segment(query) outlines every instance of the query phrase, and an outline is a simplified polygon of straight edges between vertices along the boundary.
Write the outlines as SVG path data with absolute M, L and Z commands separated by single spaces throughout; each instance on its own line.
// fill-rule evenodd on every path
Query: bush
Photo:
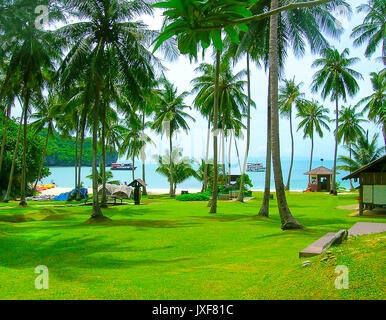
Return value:
M 0 198 L 5 192 L 8 185 L 9 175 L 11 170 L 11 166 L 19 128 L 19 123 L 14 119 L 8 119 L 7 135 L 3 160 L 0 176 Z M 26 172 L 26 177 L 27 183 L 34 183 L 37 176 L 44 147 L 45 142 L 43 138 L 39 136 L 35 136 L 28 125 L 27 142 L 27 150 L 26 161 L 27 165 Z M 22 169 L 23 149 L 23 131 L 20 137 L 19 145 L 16 156 L 15 168 L 11 193 L 12 197 L 19 195 L 20 191 Z M 1 145 L 4 127 L 4 116 L 0 115 L 0 143 Z M 49 169 L 47 167 L 43 167 L 41 177 L 41 179 L 50 175 Z M 32 195 L 29 191 L 27 187 L 27 195 Z
M 197 193 L 195 194 L 184 194 L 177 197 L 176 200 L 181 201 L 207 201 L 211 198 L 210 197 L 207 193 Z

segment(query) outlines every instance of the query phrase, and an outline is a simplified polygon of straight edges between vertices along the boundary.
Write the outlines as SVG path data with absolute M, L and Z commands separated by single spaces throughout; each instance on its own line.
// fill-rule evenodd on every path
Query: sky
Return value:
M 353 41 L 350 37 L 352 29 L 363 21 L 363 14 L 356 13 L 356 7 L 366 2 L 362 0 L 349 0 L 354 12 L 350 19 L 341 18 L 344 33 L 339 41 L 329 38 L 330 42 L 340 51 L 349 47 L 351 56 L 360 58 L 360 62 L 352 67 L 363 75 L 364 80 L 358 80 L 360 91 L 353 99 L 348 99 L 347 103 L 339 102 L 343 105 L 347 106 L 356 104 L 361 98 L 373 94 L 369 76 L 369 72 L 377 72 L 382 69 L 382 63 L 375 60 L 382 55 L 380 49 L 370 61 L 364 56 L 365 46 L 354 48 Z M 251 78 L 252 98 L 255 102 L 257 107 L 251 114 L 251 136 L 250 159 L 257 159 L 261 162 L 265 161 L 266 145 L 267 90 L 267 76 L 264 70 L 258 68 L 254 65 L 251 70 Z M 329 115 L 333 117 L 335 104 L 329 100 L 323 101 L 320 95 L 311 93 L 310 86 L 316 69 L 311 69 L 312 62 L 318 57 L 311 54 L 309 49 L 302 59 L 298 59 L 290 52 L 285 67 L 285 78 L 290 80 L 294 77 L 299 82 L 303 82 L 302 89 L 308 99 L 314 98 L 331 110 Z M 200 157 L 205 154 L 207 130 L 207 121 L 201 117 L 197 111 L 192 110 L 191 115 L 196 119 L 195 123 L 189 122 L 191 130 L 188 135 L 178 134 L 175 143 L 183 148 L 186 156 Z M 166 73 L 167 78 L 178 87 L 179 92 L 187 91 L 191 92 L 192 87 L 190 81 L 197 76 L 194 70 L 202 60 L 191 64 L 188 58 L 183 56 L 176 62 L 169 63 L 165 61 L 165 65 L 168 69 Z M 315 138 L 314 159 L 333 159 L 334 147 L 334 137 L 331 129 L 331 133 L 325 132 L 323 139 Z M 291 144 L 289 126 L 289 121 L 285 119 L 280 119 L 280 128 L 281 155 L 283 159 L 289 158 L 291 153 Z M 309 158 L 311 142 L 303 139 L 303 135 L 300 131 L 295 133 L 295 157 L 299 159 Z M 162 23 L 162 11 L 157 11 L 154 17 L 146 17 L 142 20 L 152 29 L 159 29 Z M 166 137 L 163 139 L 155 138 L 159 152 L 168 147 Z M 380 128 L 370 123 L 363 126 L 365 130 L 369 130 L 371 136 L 377 132 L 381 132 Z M 235 72 L 246 68 L 246 61 L 241 61 L 235 68 Z M 204 61 L 209 63 L 213 62 L 209 52 Z M 300 119 L 294 119 L 294 127 L 296 131 Z M 191 106 L 194 96 L 190 96 L 186 101 Z M 237 161 L 233 146 L 232 163 Z M 240 152 L 244 153 L 243 143 L 241 142 Z M 380 145 L 383 139 L 378 139 Z M 342 154 L 345 149 L 341 148 Z
M 382 63 L 375 59 L 381 56 L 381 49 L 369 60 L 364 56 L 365 46 L 354 48 L 353 41 L 350 37 L 352 29 L 363 21 L 363 14 L 356 13 L 356 7 L 366 1 L 360 0 L 349 0 L 353 10 L 352 19 L 340 18 L 344 29 L 344 33 L 339 40 L 329 39 L 332 45 L 340 51 L 349 47 L 351 56 L 360 58 L 360 62 L 352 67 L 363 75 L 364 80 L 358 80 L 360 91 L 353 99 L 349 98 L 346 103 L 340 102 L 344 106 L 354 105 L 362 98 L 373 93 L 369 76 L 369 72 L 377 72 L 383 68 Z M 265 162 L 266 141 L 267 95 L 267 76 L 264 70 L 252 64 L 251 71 L 251 88 L 252 98 L 256 104 L 256 109 L 251 111 L 251 141 L 249 159 Z M 330 117 L 334 115 L 334 103 L 329 100 L 323 101 L 319 94 L 312 94 L 310 88 L 312 78 L 316 70 L 311 67 L 313 61 L 319 57 L 312 55 L 308 49 L 304 57 L 298 59 L 290 52 L 287 59 L 284 78 L 289 79 L 295 78 L 297 82 L 303 82 L 302 89 L 308 99 L 314 98 L 330 110 Z M 191 129 L 188 134 L 180 132 L 174 137 L 174 145 L 182 148 L 185 156 L 197 159 L 204 158 L 206 146 L 207 132 L 207 122 L 193 107 L 189 114 L 195 118 L 195 122 L 187 121 Z M 179 94 L 185 91 L 190 93 L 192 88 L 190 81 L 198 75 L 194 71 L 201 62 L 212 63 L 211 55 L 208 51 L 204 60 L 199 59 L 197 63 L 191 63 L 187 57 L 181 56 L 177 61 L 169 62 L 164 60 L 164 64 L 167 69 L 165 73 L 167 77 L 178 89 Z M 333 128 L 330 133 L 326 132 L 322 139 L 318 137 L 315 140 L 314 159 L 333 159 L 334 145 Z M 304 140 L 301 132 L 295 132 L 300 121 L 294 118 L 295 136 L 295 159 L 309 159 L 311 140 Z M 281 153 L 282 159 L 289 159 L 291 151 L 289 124 L 288 119 L 280 119 L 280 131 Z M 154 146 L 149 146 L 146 151 L 148 161 L 152 161 L 155 154 L 164 154 L 168 146 L 168 139 L 148 132 L 154 142 Z M 160 30 L 162 23 L 162 11 L 156 10 L 154 16 L 145 16 L 141 18 L 151 29 Z M 363 126 L 365 130 L 369 130 L 371 136 L 377 132 L 381 132 L 380 128 L 370 123 Z M 235 66 L 234 73 L 246 67 L 246 61 L 242 61 Z M 232 163 L 237 163 L 236 151 L 233 144 L 231 152 Z M 239 142 L 240 155 L 245 153 L 245 139 Z M 195 96 L 191 95 L 184 101 L 191 106 Z M 20 115 L 20 106 L 13 115 Z M 345 153 L 344 149 L 340 146 L 340 153 Z M 378 139 L 380 145 L 383 139 Z

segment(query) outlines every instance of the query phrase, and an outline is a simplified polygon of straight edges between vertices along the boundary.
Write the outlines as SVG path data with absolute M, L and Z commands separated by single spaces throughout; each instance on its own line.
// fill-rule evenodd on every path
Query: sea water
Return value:
M 51 175 L 41 181 L 44 184 L 51 184 L 53 181 L 59 187 L 69 188 L 74 186 L 75 182 L 75 174 L 74 167 L 50 167 Z M 295 160 L 293 167 L 291 179 L 291 190 L 306 190 L 308 182 L 308 176 L 303 174 L 309 170 L 309 160 Z M 167 178 L 156 171 L 158 164 L 145 164 L 146 181 L 149 189 L 165 189 L 169 188 L 169 184 Z M 264 189 L 265 181 L 265 172 L 247 172 L 251 179 L 253 185 L 252 190 L 260 190 Z M 132 171 L 111 171 L 114 177 L 113 180 L 119 180 L 122 184 L 132 182 Z M 178 189 L 201 189 L 201 182 L 193 178 L 191 178 L 178 185 Z M 81 179 L 84 187 L 92 188 L 92 181 L 85 177 L 91 174 L 91 167 L 82 167 Z M 284 184 L 286 184 L 290 165 L 290 160 L 282 160 L 282 165 Z M 337 177 L 337 181 L 345 188 L 349 188 L 349 182 L 340 180 L 347 175 L 347 172 L 337 171 L 340 173 Z M 135 178 L 142 178 L 142 163 L 136 163 Z M 239 164 L 232 164 L 231 171 L 232 174 L 240 174 Z M 324 160 L 323 166 L 332 169 L 333 165 L 333 161 L 329 160 Z M 321 161 L 314 161 L 313 169 L 322 165 Z M 274 189 L 273 171 L 272 176 L 271 188 Z M 257 162 L 256 158 L 249 162 Z

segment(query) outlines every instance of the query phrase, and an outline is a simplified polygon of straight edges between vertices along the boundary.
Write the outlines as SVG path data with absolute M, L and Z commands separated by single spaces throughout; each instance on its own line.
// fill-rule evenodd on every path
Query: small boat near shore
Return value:
M 115 163 L 111 164 L 111 170 L 136 170 L 137 167 L 132 167 L 134 166 L 130 163 L 128 164 L 118 163 Z
M 258 162 L 254 163 L 248 163 L 247 166 L 247 170 L 245 171 L 250 172 L 264 172 L 265 170 L 265 168 L 263 164 Z

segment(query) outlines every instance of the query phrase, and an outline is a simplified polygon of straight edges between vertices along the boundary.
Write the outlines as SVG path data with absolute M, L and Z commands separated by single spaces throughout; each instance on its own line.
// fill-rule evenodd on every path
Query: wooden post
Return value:
M 362 216 L 363 216 L 364 207 L 363 200 L 363 186 L 361 183 L 360 188 L 359 204 L 359 215 Z

